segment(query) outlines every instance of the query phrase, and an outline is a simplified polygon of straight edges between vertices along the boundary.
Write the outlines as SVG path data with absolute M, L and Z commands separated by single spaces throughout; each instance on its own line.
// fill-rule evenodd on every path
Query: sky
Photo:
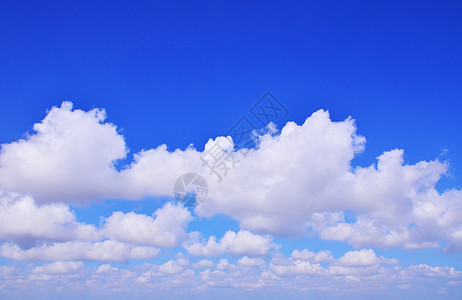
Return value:
M 462 117 L 462 4 L 457 1 L 275 1 L 230 2 L 184 1 L 0 1 L 0 299 L 72 299 L 178 299 L 187 296 L 193 299 L 280 299 L 351 299 L 459 299 L 462 295 Z

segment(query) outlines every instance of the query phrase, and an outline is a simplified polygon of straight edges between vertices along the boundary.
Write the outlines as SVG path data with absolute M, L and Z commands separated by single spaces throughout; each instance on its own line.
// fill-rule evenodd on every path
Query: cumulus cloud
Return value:
M 114 212 L 110 217 L 105 220 L 103 231 L 104 235 L 115 239 L 119 241 L 140 245 L 148 245 L 162 247 L 172 247 L 176 246 L 186 238 L 185 229 L 189 222 L 193 219 L 190 213 L 187 209 L 167 203 L 165 206 L 157 210 L 152 217 L 141 214 L 117 212 Z
M 321 251 L 317 253 L 304 249 L 301 251 L 297 249 L 292 252 L 291 258 L 297 260 L 307 260 L 318 263 L 325 262 L 329 262 L 333 260 L 333 258 L 330 251 L 326 250 Z
M 107 293 L 116 292 L 119 296 L 125 292 L 139 296 L 145 293 L 151 297 L 174 293 L 183 293 L 190 296 L 203 295 L 204 290 L 219 289 L 220 293 L 232 292 L 235 297 L 237 292 L 277 293 L 279 295 L 296 290 L 303 296 L 320 290 L 325 295 L 335 297 L 340 289 L 344 295 L 358 296 L 362 292 L 386 293 L 396 291 L 396 287 L 411 289 L 414 294 L 420 291 L 434 298 L 438 290 L 443 288 L 454 297 L 457 293 L 462 273 L 451 267 L 432 266 L 424 264 L 406 266 L 386 264 L 393 258 L 378 258 L 372 250 L 368 249 L 346 252 L 338 259 L 334 258 L 322 265 L 309 261 L 314 258 L 306 250 L 294 253 L 305 253 L 298 259 L 293 257 L 285 258 L 279 254 L 271 259 L 269 264 L 262 258 L 241 257 L 235 266 L 222 257 L 217 265 L 208 260 L 203 260 L 192 264 L 181 254 L 164 263 L 156 264 L 147 263 L 132 265 L 121 265 L 117 267 L 107 264 L 103 264 L 90 267 L 78 261 L 59 261 L 39 266 L 27 265 L 24 269 L 13 266 L 0 266 L 0 289 L 4 285 L 8 285 L 10 289 L 19 289 L 28 291 L 41 285 L 42 290 L 49 289 L 59 294 L 58 287 L 77 293 L 81 291 L 103 291 Z M 317 253 L 326 253 L 324 250 Z
M 41 205 L 37 205 L 32 198 L 10 193 L 0 193 L 0 241 L 5 242 L 0 247 L 0 256 L 17 260 L 84 260 L 107 261 L 125 261 L 131 259 L 149 259 L 154 257 L 161 251 L 154 247 L 168 248 L 177 246 L 187 238 L 185 231 L 188 224 L 192 219 L 191 213 L 185 208 L 168 203 L 155 211 L 152 217 L 141 214 L 114 212 L 110 217 L 102 219 L 102 228 L 78 222 L 75 215 L 67 205 L 54 203 Z
M 246 255 L 251 256 L 262 256 L 268 254 L 269 250 L 277 246 L 272 241 L 271 236 L 263 236 L 257 235 L 245 230 L 240 230 L 239 232 L 227 231 L 220 241 L 217 241 L 216 236 L 211 236 L 205 244 L 194 240 L 198 238 L 192 235 L 192 239 L 189 243 L 184 245 L 184 248 L 191 254 L 196 256 L 211 257 L 227 253 L 236 256 Z
M 51 263 L 36 267 L 30 271 L 32 272 L 30 273 L 52 274 L 62 274 L 73 273 L 78 271 L 82 271 L 84 268 L 84 266 L 82 262 L 66 262 L 59 261 Z
M 459 217 L 462 213 L 462 191 L 454 189 L 440 193 L 435 187 L 439 179 L 447 172 L 448 164 L 437 159 L 409 164 L 404 163 L 403 150 L 397 149 L 383 152 L 372 166 L 352 168 L 352 158 L 365 150 L 365 138 L 358 134 L 352 117 L 339 122 L 331 121 L 328 111 L 320 110 L 314 113 L 301 125 L 291 122 L 287 123 L 277 135 L 273 131 L 260 137 L 258 149 L 234 151 L 239 161 L 220 183 L 212 172 L 202 165 L 201 157 L 217 142 L 228 140 L 224 136 L 211 139 L 202 151 L 191 148 L 169 152 L 165 145 L 135 153 L 133 162 L 119 173 L 113 166 L 116 161 L 126 156 L 127 150 L 123 136 L 118 133 L 115 125 L 105 122 L 105 110 L 97 109 L 86 112 L 74 108 L 66 101 L 61 107 L 53 107 L 43 121 L 34 125 L 34 132 L 25 138 L 9 144 L 3 144 L 0 154 L 0 187 L 5 190 L 18 192 L 30 195 L 39 202 L 66 202 L 79 203 L 112 197 L 134 199 L 149 195 L 156 196 L 171 195 L 173 183 L 177 177 L 186 172 L 202 173 L 209 185 L 209 196 L 195 211 L 202 216 L 225 214 L 239 221 L 240 228 L 258 233 L 285 236 L 303 235 L 309 228 L 323 239 L 345 241 L 356 247 L 403 247 L 407 249 L 438 247 L 445 243 L 449 251 L 460 251 L 462 243 L 462 224 Z M 107 232 L 115 221 L 124 224 L 135 222 L 144 228 L 124 236 L 112 230 L 112 234 L 124 241 L 148 243 L 148 238 L 141 232 L 148 229 L 155 221 L 147 217 L 116 213 L 108 224 Z M 355 215 L 354 221 L 345 221 L 345 210 Z M 212 240 L 206 251 L 212 252 L 217 242 Z M 165 242 L 172 245 L 179 240 Z
M 280 264 L 270 263 L 270 270 L 276 275 L 282 277 L 288 277 L 301 275 L 318 276 L 323 274 L 326 270 L 318 263 L 312 263 L 307 261 L 296 260 L 289 263 L 284 264 Z
M 192 267 L 195 268 L 199 269 L 206 268 L 211 268 L 215 265 L 214 264 L 212 261 L 208 260 L 201 260 L 197 262 L 192 264 Z
M 163 273 L 175 274 L 183 272 L 185 268 L 189 266 L 189 261 L 184 258 L 180 258 L 176 260 L 170 260 L 163 264 L 159 266 L 158 270 Z
M 77 260 L 94 261 L 126 261 L 132 259 L 151 259 L 158 255 L 160 250 L 156 248 L 150 247 L 135 246 L 111 240 L 93 243 L 76 241 L 61 243 L 44 244 L 25 250 L 21 249 L 18 245 L 7 243 L 0 246 L 0 256 L 7 258 L 23 261 L 57 260 L 64 261 L 73 261 Z
M 351 251 L 346 253 L 339 259 L 337 263 L 340 265 L 345 266 L 369 266 L 378 264 L 380 261 L 373 250 L 371 249 L 362 249 L 364 250 L 356 251 Z
M 446 240 L 451 241 L 452 249 L 458 249 L 459 242 L 457 233 L 462 223 L 453 216 L 462 213 L 462 191 L 450 190 L 440 193 L 435 188 L 437 182 L 447 170 L 448 165 L 437 160 L 419 162 L 413 165 L 404 164 L 403 150 L 390 150 L 378 157 L 377 163 L 368 167 L 351 167 L 351 159 L 364 149 L 364 138 L 358 135 L 352 119 L 332 123 L 327 112 L 321 110 L 309 117 L 302 126 L 289 122 L 277 136 L 265 135 L 262 139 L 259 149 L 250 151 L 238 166 L 219 184 L 210 183 L 210 198 L 199 206 L 198 212 L 206 216 L 224 212 L 239 220 L 242 228 L 261 233 L 270 233 L 282 236 L 302 234 L 309 227 L 324 239 L 346 241 L 357 247 L 371 246 L 380 247 L 403 247 L 408 249 L 438 247 L 440 242 Z M 353 212 L 356 221 L 345 222 L 344 211 Z
M 241 258 L 237 261 L 238 266 L 255 267 L 261 267 L 265 265 L 266 265 L 266 263 L 263 259 L 259 258 L 250 258 L 247 256 L 245 256 Z
M 113 191 L 117 191 L 117 173 L 114 167 L 114 162 L 126 156 L 127 151 L 123 137 L 117 133 L 116 126 L 109 123 L 104 123 L 107 114 L 101 109 L 94 109 L 87 112 L 77 109 L 73 111 L 71 102 L 64 102 L 60 107 L 53 107 L 42 121 L 33 125 L 34 132 L 25 138 L 9 144 L 3 144 L 0 153 L 0 186 L 5 190 L 32 195 L 38 201 L 86 201 L 101 197 L 113 195 Z
M 273 136 L 269 134 L 262 137 L 259 149 L 250 151 L 222 183 L 216 185 L 212 182 L 210 192 L 210 200 L 203 203 L 199 210 L 202 214 L 225 213 L 232 215 L 240 221 L 242 227 L 256 231 L 278 234 L 299 234 L 304 232 L 310 223 L 310 216 L 314 213 L 332 210 L 340 211 L 346 208 L 345 203 L 338 198 L 350 169 L 349 161 L 363 149 L 364 139 L 356 134 L 353 120 L 349 119 L 343 122 L 331 122 L 327 112 L 317 111 L 300 126 L 292 122 L 286 124 L 279 135 Z
M 41 122 L 34 124 L 32 133 L 17 141 L 1 145 L 0 158 L 0 189 L 31 195 L 37 202 L 64 202 L 78 204 L 109 198 L 118 198 L 137 199 L 150 195 L 157 196 L 170 195 L 174 180 L 180 175 L 189 170 L 196 170 L 200 168 L 200 153 L 191 148 L 169 152 L 165 145 L 135 153 L 132 164 L 119 173 L 114 166 L 117 161 L 126 157 L 128 150 L 123 136 L 117 131 L 117 127 L 113 124 L 105 122 L 106 114 L 105 109 L 94 109 L 87 112 L 74 108 L 72 102 L 63 102 L 60 107 L 53 107 Z
M 339 275 L 346 276 L 353 280 L 359 280 L 359 275 L 368 275 L 381 272 L 380 270 L 383 265 L 392 265 L 396 262 L 392 259 L 382 258 L 377 257 L 375 253 L 372 249 L 363 249 L 356 251 L 350 251 L 346 253 L 341 257 L 337 260 L 330 264 L 327 271 L 330 275 L 337 276 Z
M 25 245 L 32 244 L 37 240 L 49 240 L 60 241 L 81 240 L 86 241 L 97 240 L 100 236 L 98 230 L 93 226 L 77 222 L 75 214 L 71 211 L 67 205 L 61 204 L 51 204 L 38 206 L 31 197 L 27 197 L 12 193 L 7 193 L 0 191 L 0 240 L 7 241 L 14 241 Z
M 220 259 L 218 264 L 217 265 L 217 269 L 220 270 L 225 270 L 234 269 L 236 266 L 234 264 L 228 263 L 230 262 L 226 259 L 222 258 L 223 259 Z

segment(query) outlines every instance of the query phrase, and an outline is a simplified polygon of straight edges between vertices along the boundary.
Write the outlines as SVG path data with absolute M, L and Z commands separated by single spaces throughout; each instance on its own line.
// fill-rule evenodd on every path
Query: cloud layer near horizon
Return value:
M 85 266 L 82 262 L 72 261 L 57 261 L 37 266 L 28 266 L 25 270 L 12 266 L 0 266 L 0 288 L 8 292 L 12 290 L 28 290 L 31 286 L 42 291 L 50 290 L 59 295 L 66 291 L 73 292 L 81 290 L 90 290 L 94 292 L 115 292 L 133 297 L 145 295 L 169 295 L 199 297 L 205 290 L 212 294 L 217 290 L 235 298 L 241 293 L 258 290 L 260 295 L 267 293 L 273 296 L 295 290 L 306 296 L 318 291 L 332 295 L 354 295 L 360 292 L 375 290 L 375 295 L 382 292 L 389 296 L 388 291 L 397 289 L 406 294 L 406 289 L 411 294 L 424 291 L 426 295 L 434 297 L 452 292 L 462 285 L 462 273 L 453 268 L 443 267 L 433 267 L 423 264 L 403 267 L 395 260 L 377 256 L 373 250 L 369 249 L 348 252 L 336 259 L 328 253 L 315 253 L 301 257 L 297 254 L 310 252 L 305 249 L 294 253 L 289 257 L 274 257 L 268 262 L 262 259 L 244 256 L 235 263 L 223 258 L 216 262 L 204 260 L 193 263 L 180 252 L 172 259 L 160 264 L 146 263 L 125 268 L 119 268 L 110 264 L 104 264 L 94 267 Z M 324 257 L 321 261 L 316 257 Z
M 59 107 L 53 107 L 43 121 L 34 125 L 34 132 L 25 138 L 2 146 L 0 154 L 0 187 L 10 195 L 4 194 L 2 205 L 6 221 L 10 213 L 18 213 L 18 218 L 29 209 L 36 210 L 36 223 L 42 222 L 39 214 L 57 216 L 57 222 L 34 225 L 34 219 L 20 232 L 9 232 L 5 229 L 3 235 L 19 243 L 27 244 L 27 237 L 49 240 L 53 232 L 60 232 L 59 224 L 66 223 L 71 230 L 59 240 L 59 236 L 52 237 L 61 243 L 64 236 L 80 241 L 93 242 L 101 240 L 94 235 L 105 235 L 124 243 L 148 246 L 167 247 L 180 243 L 184 238 L 184 230 L 191 219 L 189 212 L 181 208 L 175 208 L 181 222 L 166 222 L 165 228 L 154 217 L 115 213 L 105 221 L 104 229 L 78 223 L 69 211 L 67 204 L 89 203 L 109 198 L 138 199 L 147 196 L 171 196 L 174 180 L 183 173 L 194 171 L 203 175 L 209 186 L 209 197 L 194 210 L 199 216 L 228 215 L 238 221 L 243 230 L 279 236 L 296 236 L 306 233 L 309 228 L 323 239 L 345 241 L 356 247 L 402 247 L 406 249 L 440 247 L 441 243 L 447 243 L 447 250 L 462 251 L 462 222 L 458 216 L 462 215 L 462 191 L 454 189 L 440 193 L 435 188 L 436 182 L 447 172 L 448 164 L 438 160 L 422 161 L 412 165 L 403 164 L 403 150 L 397 149 L 384 152 L 373 166 L 352 168 L 351 163 L 354 156 L 364 151 L 365 138 L 357 134 L 353 118 L 338 123 L 331 121 L 328 112 L 321 110 L 313 113 L 301 126 L 289 121 L 277 134 L 267 134 L 260 137 L 258 149 L 233 151 L 240 161 L 221 182 L 203 166 L 200 158 L 217 142 L 225 141 L 224 136 L 209 140 L 202 152 L 192 148 L 170 152 L 165 145 L 135 153 L 133 163 L 118 172 L 114 166 L 118 159 L 125 158 L 128 152 L 123 136 L 118 133 L 115 125 L 105 122 L 105 110 L 95 109 L 87 112 L 73 108 L 71 102 L 65 102 Z M 222 251 L 227 247 L 210 240 L 206 244 L 192 248 L 201 253 Z M 160 232 L 171 232 L 173 237 L 153 241 L 149 236 L 161 236 Z M 132 228 L 135 223 L 143 229 L 136 232 L 119 230 L 124 226 Z M 353 215 L 353 221 L 345 221 L 345 211 Z M 26 200 L 9 192 L 31 196 Z M 24 240 L 15 239 L 15 234 Z

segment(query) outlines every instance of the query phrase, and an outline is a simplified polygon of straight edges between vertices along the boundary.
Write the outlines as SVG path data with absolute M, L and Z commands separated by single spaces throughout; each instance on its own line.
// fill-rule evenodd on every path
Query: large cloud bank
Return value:
M 402 247 L 408 249 L 446 246 L 448 250 L 458 251 L 462 250 L 462 222 L 458 216 L 462 215 L 462 191 L 455 189 L 440 192 L 435 189 L 436 183 L 447 172 L 448 164 L 437 159 L 409 165 L 404 163 L 402 149 L 394 149 L 383 153 L 372 166 L 352 168 L 351 160 L 365 149 L 365 138 L 357 134 L 354 120 L 350 118 L 341 122 L 332 122 L 327 111 L 320 110 L 314 113 L 300 126 L 290 121 L 276 134 L 267 134 L 260 137 L 258 149 L 233 151 L 240 160 L 221 182 L 202 165 L 201 157 L 217 142 L 222 141 L 224 137 L 209 140 L 204 150 L 193 149 L 169 151 L 165 145 L 135 153 L 133 163 L 118 172 L 114 166 L 118 160 L 126 157 L 129 149 L 115 125 L 105 122 L 105 110 L 95 109 L 87 112 L 73 108 L 71 103 L 65 102 L 59 107 L 53 107 L 42 121 L 34 125 L 34 132 L 23 139 L 2 145 L 0 155 L 0 187 L 4 192 L 1 198 L 1 237 L 11 242 L 25 245 L 32 239 L 62 242 L 67 239 L 89 243 L 101 242 L 104 236 L 118 242 L 149 247 L 168 247 L 181 243 L 186 237 L 184 230 L 191 219 L 190 213 L 182 208 L 169 205 L 155 216 L 115 213 L 106 220 L 102 228 L 97 228 L 77 222 L 67 205 L 100 201 L 109 198 L 139 199 L 145 196 L 171 196 L 173 183 L 179 175 L 192 171 L 200 173 L 208 180 L 209 196 L 195 211 L 200 216 L 227 214 L 238 221 L 242 230 L 249 230 L 261 235 L 296 236 L 311 230 L 323 239 L 345 241 L 356 247 Z M 230 237 L 226 236 L 219 242 L 210 239 L 207 244 L 197 244 L 190 250 L 200 253 L 224 252 Z M 11 226 L 13 221 L 28 219 L 19 226 Z M 345 221 L 345 212 L 354 215 L 353 220 Z M 13 251 L 14 247 L 9 244 L 1 251 Z M 132 224 L 138 224 L 137 229 L 118 230 L 122 228 L 133 228 Z M 177 218 L 169 216 L 169 210 L 174 210 Z M 154 232 L 157 239 L 147 238 Z

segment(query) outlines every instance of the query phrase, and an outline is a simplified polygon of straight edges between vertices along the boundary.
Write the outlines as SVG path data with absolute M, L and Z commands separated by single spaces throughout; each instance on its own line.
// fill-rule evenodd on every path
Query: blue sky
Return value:
M 179 280 L 185 284 L 173 298 L 192 291 L 196 297 L 213 297 L 239 286 L 243 291 L 228 297 L 253 297 L 255 293 L 283 295 L 288 298 L 319 297 L 385 297 L 380 288 L 404 299 L 415 292 L 421 297 L 458 298 L 461 294 L 461 287 L 462 211 L 462 143 L 460 138 L 462 99 L 462 4 L 456 1 L 390 1 L 386 3 L 359 1 L 204 2 L 48 1 L 3 1 L 0 5 L 0 144 L 0 196 L 4 214 L 0 213 L 0 296 L 14 299 L 21 287 L 19 280 L 42 287 L 35 291 L 38 298 L 56 292 L 56 282 L 75 290 L 89 288 L 88 297 L 114 297 L 113 288 L 106 283 L 121 280 L 124 270 L 145 291 L 155 290 L 162 298 Z M 259 146 L 219 183 L 202 167 L 200 158 L 244 116 L 257 124 L 249 109 L 269 90 L 289 112 L 272 120 L 279 131 L 266 130 Z M 209 185 L 209 195 L 202 205 L 190 210 L 176 206 L 171 187 L 178 176 L 191 171 L 202 174 Z M 97 258 L 84 254 L 103 242 L 122 251 Z M 66 246 L 83 249 L 73 257 L 47 254 L 50 248 Z M 255 284 L 246 288 L 242 282 L 228 282 L 221 287 L 221 272 Z M 312 252 L 329 251 L 331 256 L 324 259 L 293 253 L 305 249 Z M 394 282 L 380 279 L 394 275 L 397 267 L 406 275 Z M 84 284 L 88 278 L 95 278 L 94 290 Z M 235 267 L 220 266 L 220 259 L 225 259 Z M 199 260 L 211 260 L 201 267 L 192 265 Z M 359 292 L 352 292 L 347 284 L 356 283 Z M 119 284 L 122 291 L 130 293 L 130 285 Z M 81 276 L 77 284 L 70 283 L 72 276 Z M 214 236 L 219 246 L 206 243 Z M 157 237 L 149 242 L 144 234 Z M 242 155 L 237 148 L 231 154 Z

